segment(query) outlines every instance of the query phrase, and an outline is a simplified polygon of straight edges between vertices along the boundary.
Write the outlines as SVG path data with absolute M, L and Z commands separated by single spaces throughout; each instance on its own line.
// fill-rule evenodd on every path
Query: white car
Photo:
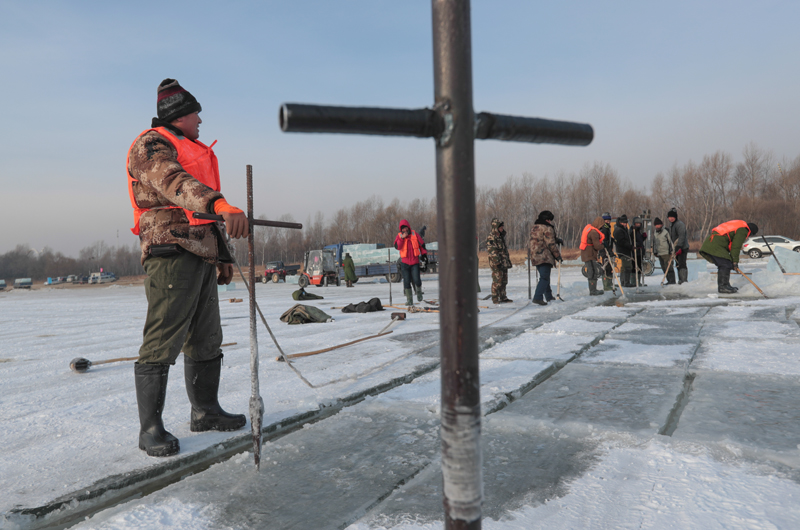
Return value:
M 755 259 L 759 258 L 763 255 L 767 255 L 771 254 L 770 248 L 780 247 L 800 253 L 800 242 L 783 236 L 755 236 L 747 239 L 743 245 L 741 252 Z M 764 239 L 769 243 L 769 247 L 765 242 Z

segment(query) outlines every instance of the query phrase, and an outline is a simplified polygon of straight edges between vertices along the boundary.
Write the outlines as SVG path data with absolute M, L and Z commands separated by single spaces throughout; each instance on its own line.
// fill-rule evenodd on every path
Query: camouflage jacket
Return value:
M 529 248 L 531 260 L 531 265 L 536 266 L 545 264 L 556 265 L 556 260 L 561 257 L 555 238 L 555 231 L 554 227 L 548 224 L 535 224 L 531 229 L 529 243 Z
M 156 209 L 165 206 L 179 206 L 192 211 L 213 213 L 213 202 L 223 195 L 198 181 L 183 169 L 177 160 L 177 152 L 170 141 L 156 131 L 148 131 L 135 141 L 129 152 L 128 172 L 136 181 L 133 186 L 134 199 L 140 208 L 156 208 L 143 213 L 140 219 L 140 241 L 142 252 L 142 263 L 149 257 L 151 245 L 175 244 L 211 263 L 217 263 L 219 238 L 223 237 L 218 223 L 191 226 L 182 209 Z
M 505 224 L 496 218 L 492 219 L 492 229 L 490 234 L 487 239 L 487 249 L 491 270 L 506 270 L 512 267 L 505 239 L 505 232 L 500 232 L 499 228 Z

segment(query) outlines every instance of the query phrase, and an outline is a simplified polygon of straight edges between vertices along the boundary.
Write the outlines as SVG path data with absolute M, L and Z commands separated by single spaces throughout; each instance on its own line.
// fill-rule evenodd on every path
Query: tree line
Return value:
M 509 249 L 522 249 L 526 247 L 531 228 L 540 210 L 552 210 L 557 232 L 568 247 L 577 247 L 583 227 L 605 211 L 616 217 L 625 213 L 630 219 L 647 209 L 664 221 L 670 208 L 676 208 L 691 240 L 702 240 L 714 226 L 731 219 L 741 219 L 758 224 L 761 234 L 777 234 L 796 239 L 800 238 L 800 156 L 790 161 L 777 161 L 772 153 L 751 143 L 745 147 L 738 163 L 730 153 L 719 151 L 656 175 L 649 188 L 637 188 L 608 163 L 596 162 L 573 174 L 560 173 L 554 177 L 526 174 L 508 177 L 500 186 L 485 186 L 476 188 L 476 220 L 479 246 L 483 250 L 494 216 L 504 221 Z M 398 231 L 399 220 L 406 219 L 417 232 L 426 226 L 425 241 L 437 241 L 437 221 L 436 200 L 418 198 L 402 204 L 397 198 L 386 204 L 381 197 L 374 196 L 339 210 L 328 219 L 320 212 L 308 217 L 303 230 L 258 228 L 254 232 L 254 248 L 257 264 L 278 260 L 288 263 L 301 263 L 305 251 L 340 242 L 382 243 L 391 246 Z M 82 271 L 96 271 L 101 266 L 119 276 L 142 274 L 139 245 L 112 247 L 99 242 L 81 250 L 77 260 L 47 249 L 38 253 L 23 244 L 0 256 L 0 278 L 62 276 Z M 233 253 L 241 265 L 247 264 L 247 240 L 236 240 Z M 275 220 L 297 222 L 291 215 L 286 214 Z

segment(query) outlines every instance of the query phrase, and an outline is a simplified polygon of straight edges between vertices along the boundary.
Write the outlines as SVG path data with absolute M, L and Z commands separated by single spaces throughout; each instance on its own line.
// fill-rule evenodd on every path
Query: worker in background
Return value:
M 487 239 L 487 247 L 488 257 L 492 273 L 492 286 L 491 291 L 492 301 L 496 304 L 513 302 L 506 295 L 506 287 L 508 280 L 508 276 L 507 272 L 512 266 L 505 239 L 506 234 L 503 222 L 496 218 L 492 218 L 491 232 Z
M 399 251 L 401 259 L 401 271 L 404 283 L 404 292 L 406 296 L 408 306 L 414 306 L 413 297 L 412 286 L 417 295 L 417 299 L 420 303 L 423 299 L 423 293 L 421 288 L 420 267 L 420 257 L 427 253 L 424 242 L 416 232 L 412 230 L 407 220 L 401 220 L 399 227 L 399 232 L 396 237 L 394 243 L 395 248 Z
M 653 224 L 654 228 L 653 241 L 653 253 L 659 260 L 662 271 L 666 273 L 666 284 L 675 284 L 675 274 L 672 265 L 674 258 L 674 245 L 670 236 L 669 231 L 664 228 L 662 220 L 656 216 Z
M 201 105 L 175 79 L 164 79 L 157 88 L 157 117 L 152 120 L 151 127 L 140 134 L 129 149 L 127 164 L 129 192 L 134 212 L 134 233 L 140 237 L 143 266 L 147 275 L 144 285 L 148 308 L 138 360 L 134 365 L 135 384 L 140 422 L 139 447 L 150 456 L 169 456 L 180 452 L 179 440 L 164 428 L 162 419 L 169 370 L 183 350 L 186 390 L 191 404 L 190 431 L 234 431 L 246 425 L 245 415 L 226 413 L 217 401 L 223 355 L 221 349 L 222 339 L 217 284 L 229 284 L 233 276 L 232 259 L 221 225 L 214 221 L 195 220 L 192 212 L 222 215 L 230 238 L 247 237 L 249 230 L 248 219 L 241 210 L 229 204 L 221 193 L 217 159 L 211 147 L 198 141 Z
M 642 230 L 642 223 L 640 217 L 634 217 L 633 224 L 630 229 L 631 242 L 632 242 L 634 249 L 634 260 L 633 265 L 635 273 L 637 276 L 639 286 L 644 286 L 643 261 L 645 246 L 645 242 L 648 234 Z
M 600 230 L 604 223 L 603 217 L 597 216 L 592 223 L 586 225 L 582 231 L 580 245 L 581 255 L 581 259 L 584 263 L 584 273 L 588 280 L 589 292 L 591 296 L 601 295 L 605 292 L 597 289 L 597 280 L 603 277 L 603 269 L 598 260 L 599 254 L 604 248 L 604 236 Z
M 731 294 L 737 292 L 737 288 L 730 285 L 730 275 L 732 270 L 738 266 L 739 258 L 743 244 L 747 238 L 755 235 L 759 232 L 757 225 L 740 220 L 730 220 L 712 229 L 700 248 L 700 255 L 710 262 L 716 265 L 718 269 L 718 293 Z
M 559 247 L 561 239 L 556 237 L 555 229 L 552 223 L 554 219 L 552 212 L 547 210 L 540 212 L 530 232 L 529 245 L 531 264 L 536 267 L 539 279 L 531 302 L 538 305 L 545 305 L 555 299 L 550 284 L 550 278 L 552 269 L 557 263 L 562 261 L 562 256 Z
M 621 261 L 620 282 L 623 287 L 630 287 L 635 285 L 632 279 L 632 275 L 633 247 L 628 226 L 628 217 L 624 214 L 617 219 L 613 235 L 616 252 Z
M 675 248 L 675 261 L 678 272 L 678 283 L 681 284 L 688 281 L 688 270 L 686 262 L 689 250 L 689 246 L 686 228 L 684 223 L 678 219 L 678 214 L 674 207 L 668 212 L 667 217 L 669 224 L 668 228 Z
M 355 272 L 355 268 L 353 260 L 349 253 L 346 253 L 343 262 L 343 268 L 345 272 L 345 277 L 346 287 L 353 287 L 358 280 Z
M 610 212 L 603 212 L 602 217 L 604 222 L 600 230 L 604 237 L 603 242 L 603 248 L 600 252 L 600 258 L 603 265 L 603 286 L 605 291 L 613 291 L 613 270 L 612 259 L 614 259 L 613 240 L 610 223 L 611 217 Z

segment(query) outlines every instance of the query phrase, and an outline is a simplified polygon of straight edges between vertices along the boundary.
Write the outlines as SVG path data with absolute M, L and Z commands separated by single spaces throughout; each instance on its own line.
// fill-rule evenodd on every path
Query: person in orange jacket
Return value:
M 423 293 L 421 288 L 420 267 L 420 257 L 427 254 L 424 241 L 416 232 L 412 230 L 407 220 L 401 220 L 399 224 L 399 232 L 396 237 L 394 243 L 395 248 L 399 251 L 401 259 L 401 271 L 404 283 L 404 293 L 407 298 L 407 306 L 413 306 L 412 286 L 417 295 L 417 299 L 420 303 L 423 299 Z
M 192 431 L 233 431 L 246 425 L 245 415 L 227 413 L 219 406 L 218 393 L 222 360 L 222 336 L 217 289 L 217 284 L 229 284 L 233 276 L 232 259 L 222 225 L 214 221 L 195 220 L 192 212 L 222 215 L 230 238 L 247 237 L 249 230 L 248 221 L 242 210 L 230 205 L 221 193 L 217 160 L 212 149 L 199 141 L 200 103 L 174 79 L 164 79 L 157 89 L 157 117 L 152 120 L 151 127 L 139 135 L 128 151 L 127 166 L 129 193 L 134 213 L 133 233 L 140 236 L 143 266 L 147 274 L 145 285 L 148 308 L 138 360 L 134 366 L 136 392 L 140 422 L 139 447 L 151 456 L 169 456 L 180 452 L 179 440 L 165 429 L 162 419 L 169 370 L 183 350 L 186 387 L 191 406 L 190 427 Z

